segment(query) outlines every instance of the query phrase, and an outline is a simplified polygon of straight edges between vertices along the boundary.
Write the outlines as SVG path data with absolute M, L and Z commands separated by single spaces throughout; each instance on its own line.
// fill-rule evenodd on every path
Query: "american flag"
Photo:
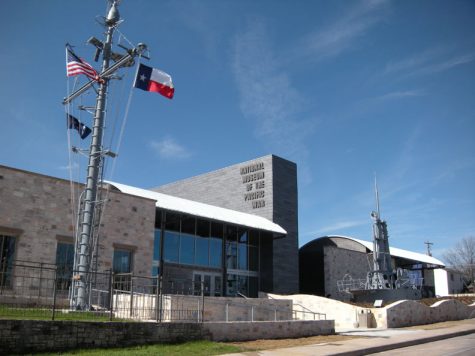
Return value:
M 75 54 L 69 45 L 66 45 L 66 62 L 67 76 L 74 76 L 79 74 L 83 74 L 90 78 L 94 80 L 98 80 L 99 78 L 98 74 L 94 68 Z

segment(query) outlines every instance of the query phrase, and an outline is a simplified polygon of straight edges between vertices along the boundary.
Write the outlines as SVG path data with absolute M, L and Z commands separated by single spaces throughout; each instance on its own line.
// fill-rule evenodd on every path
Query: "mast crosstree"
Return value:
M 121 23 L 117 1 L 113 0 L 104 21 L 106 30 L 104 43 L 92 37 L 89 42 L 97 47 L 96 60 L 102 51 L 102 67 L 97 79 L 90 81 L 63 100 L 63 104 L 70 104 L 73 100 L 92 87 L 94 83 L 99 83 L 95 105 L 91 141 L 88 158 L 87 178 L 79 215 L 76 240 L 75 261 L 75 272 L 72 283 L 71 306 L 78 310 L 85 310 L 90 308 L 90 287 L 87 282 L 91 279 L 92 265 L 92 253 L 94 237 L 94 222 L 98 220 L 100 212 L 100 205 L 98 191 L 99 180 L 102 174 L 102 169 L 105 155 L 113 156 L 110 151 L 104 150 L 102 145 L 104 126 L 104 120 L 107 98 L 108 85 L 113 73 L 125 66 L 131 66 L 136 56 L 143 56 L 143 52 L 148 48 L 145 44 L 139 44 L 131 49 L 127 49 L 127 54 L 122 56 L 112 52 L 112 46 L 114 30 Z M 118 60 L 114 64 L 110 65 L 111 60 Z

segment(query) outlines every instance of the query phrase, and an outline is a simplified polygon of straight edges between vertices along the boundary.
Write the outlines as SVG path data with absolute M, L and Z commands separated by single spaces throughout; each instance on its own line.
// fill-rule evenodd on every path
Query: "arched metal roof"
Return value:
M 406 259 L 429 264 L 445 267 L 445 264 L 441 261 L 431 256 L 419 253 L 397 248 L 390 246 L 390 253 L 392 256 Z M 327 235 L 313 240 L 301 247 L 303 248 L 308 245 L 310 245 L 320 239 L 329 238 L 337 238 L 346 239 L 360 244 L 370 251 L 373 252 L 373 242 L 366 241 L 347 236 L 339 235 Z

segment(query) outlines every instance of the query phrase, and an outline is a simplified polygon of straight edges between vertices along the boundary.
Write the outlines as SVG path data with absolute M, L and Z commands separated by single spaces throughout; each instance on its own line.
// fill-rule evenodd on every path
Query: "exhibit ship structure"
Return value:
M 377 300 L 398 300 L 407 299 L 416 300 L 421 299 L 422 295 L 421 291 L 423 279 L 414 275 L 410 270 L 399 268 L 393 268 L 389 245 L 389 237 L 386 221 L 380 219 L 379 193 L 375 178 L 375 189 L 376 211 L 371 212 L 371 217 L 373 221 L 373 251 L 367 254 L 368 260 L 369 270 L 365 279 L 355 279 L 347 273 L 342 280 L 337 281 L 337 284 L 339 292 L 350 293 L 354 301 L 359 302 L 374 302 Z
M 105 189 L 101 189 L 106 157 L 114 158 L 117 156 L 132 95 L 133 88 L 156 92 L 170 99 L 174 96 L 174 90 L 171 78 L 168 74 L 139 63 L 138 59 L 142 58 L 149 59 L 147 46 L 143 42 L 133 46 L 117 28 L 123 21 L 120 17 L 117 0 L 108 0 L 107 16 L 96 18 L 104 30 L 104 41 L 91 36 L 87 43 L 95 47 L 94 62 L 102 61 L 101 70 L 97 71 L 88 63 L 74 52 L 73 46 L 66 44 L 66 61 L 67 77 L 76 76 L 75 81 L 79 78 L 87 78 L 87 82 L 64 99 L 68 129 L 77 130 L 82 141 L 90 135 L 90 144 L 88 149 L 71 146 L 71 151 L 86 156 L 87 164 L 87 174 L 84 189 L 81 194 L 77 194 L 77 202 L 71 183 L 72 211 L 76 218 L 74 236 L 75 234 L 74 263 L 69 298 L 71 308 L 77 310 L 92 310 L 92 295 L 96 278 L 99 247 L 99 231 L 108 193 Z M 103 146 L 106 115 L 109 104 L 108 91 L 112 81 L 117 81 L 123 78 L 116 73 L 121 69 L 125 69 L 137 66 L 134 82 L 130 89 L 129 99 L 121 102 L 127 102 L 116 148 L 115 152 Z M 75 111 L 92 114 L 92 129 L 78 116 L 73 115 Z M 88 99 L 87 94 L 95 94 L 95 105 L 89 107 L 81 104 Z M 113 50 L 114 37 L 117 31 L 120 36 L 117 45 L 118 51 Z M 121 44 L 122 39 L 127 42 L 127 46 Z M 72 142 L 68 133 L 68 146 Z M 71 161 L 71 154 L 69 168 L 75 165 Z

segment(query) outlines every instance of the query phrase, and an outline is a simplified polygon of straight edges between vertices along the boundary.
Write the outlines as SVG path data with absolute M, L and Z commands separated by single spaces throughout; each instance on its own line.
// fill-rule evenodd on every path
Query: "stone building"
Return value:
M 245 295 L 257 296 L 258 291 L 281 293 L 298 292 L 298 237 L 296 164 L 278 157 L 270 155 L 151 190 L 147 190 L 111 182 L 103 185 L 103 194 L 107 198 L 98 232 L 97 257 L 94 261 L 98 271 L 108 271 L 153 277 L 162 274 L 165 291 L 175 292 L 180 288 L 192 293 L 195 284 L 204 284 L 206 295 L 223 296 Z M 72 190 L 82 192 L 82 185 L 65 180 L 0 165 L 0 283 L 2 288 L 14 288 L 15 264 L 24 261 L 42 265 L 57 266 L 67 275 L 72 273 L 75 245 L 74 228 L 77 220 L 70 211 L 77 202 L 72 202 Z
M 300 274 L 300 288 L 302 293 L 318 295 L 340 300 L 349 300 L 354 296 L 338 288 L 338 283 L 346 283 L 359 281 L 363 284 L 372 264 L 371 255 L 374 243 L 344 236 L 331 235 L 315 239 L 300 248 L 299 252 Z M 390 247 L 391 263 L 394 270 L 400 268 L 407 271 L 409 277 L 415 284 L 420 283 L 423 297 L 432 297 L 436 295 L 448 295 L 443 285 L 447 285 L 447 279 L 439 272 L 445 267 L 444 263 L 434 257 L 401 249 Z

